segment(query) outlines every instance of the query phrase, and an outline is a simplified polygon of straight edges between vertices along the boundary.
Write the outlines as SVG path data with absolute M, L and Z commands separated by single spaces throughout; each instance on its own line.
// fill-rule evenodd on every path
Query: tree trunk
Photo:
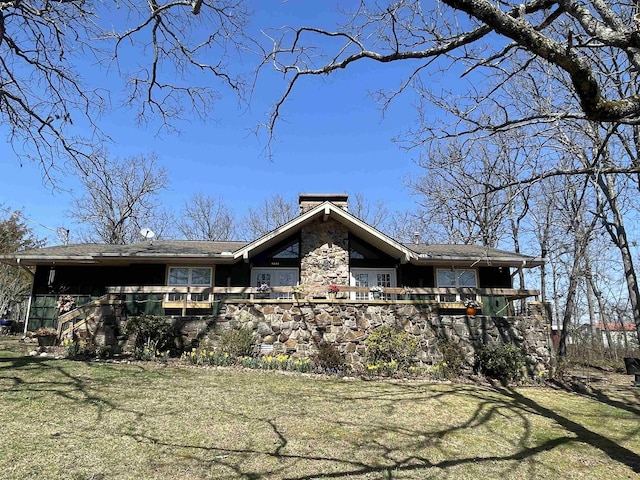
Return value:
M 639 339 L 640 337 L 640 292 L 635 271 L 631 249 L 629 244 L 622 214 L 618 204 L 614 180 L 613 175 L 599 175 L 597 182 L 600 190 L 603 194 L 612 216 L 611 222 L 604 218 L 605 227 L 613 242 L 619 250 L 623 265 L 625 278 L 634 321 Z

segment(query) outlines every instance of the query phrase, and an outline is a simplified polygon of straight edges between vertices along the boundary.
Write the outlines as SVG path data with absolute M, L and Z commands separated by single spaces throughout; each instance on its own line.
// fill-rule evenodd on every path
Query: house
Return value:
M 623 323 L 613 322 L 606 325 L 603 323 L 596 323 L 593 325 L 595 338 L 599 339 L 605 347 L 612 348 L 637 348 L 638 344 L 637 329 L 635 324 L 630 322 Z M 609 337 L 611 341 L 609 345 Z
M 522 338 L 514 329 L 514 324 L 513 299 L 529 299 L 529 310 L 541 325 L 531 348 L 543 350 L 548 343 L 544 310 L 536 306 L 538 291 L 513 287 L 512 279 L 519 269 L 541 266 L 543 259 L 476 245 L 435 245 L 398 242 L 347 212 L 347 194 L 300 194 L 300 214 L 294 219 L 252 242 L 147 241 L 131 245 L 83 244 L 42 248 L 3 256 L 0 261 L 35 269 L 28 326 L 31 330 L 43 325 L 57 326 L 60 332 L 70 324 L 90 317 L 103 338 L 110 338 L 109 328 L 130 316 L 144 312 L 179 319 L 192 336 L 199 339 L 215 328 L 253 327 L 259 335 L 262 351 L 285 351 L 298 355 L 309 355 L 318 341 L 332 341 L 357 362 L 363 353 L 363 340 L 372 328 L 392 322 L 422 337 L 424 359 L 434 352 L 429 338 L 442 334 L 461 336 L 455 322 L 463 321 L 472 340 L 493 335 L 493 339 Z M 59 317 L 56 302 L 62 293 L 72 296 L 76 309 Z M 467 317 L 464 303 L 469 299 L 478 302 L 481 315 Z M 502 319 L 489 328 L 484 318 Z

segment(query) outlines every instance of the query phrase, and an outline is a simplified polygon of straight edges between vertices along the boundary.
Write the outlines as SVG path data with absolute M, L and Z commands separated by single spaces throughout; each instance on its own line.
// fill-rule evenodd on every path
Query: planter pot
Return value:
M 467 307 L 466 310 L 466 314 L 470 316 L 475 316 L 476 314 L 476 308 L 472 307 Z
M 43 335 L 37 337 L 39 347 L 43 347 L 50 346 L 54 346 L 56 342 L 56 335 Z

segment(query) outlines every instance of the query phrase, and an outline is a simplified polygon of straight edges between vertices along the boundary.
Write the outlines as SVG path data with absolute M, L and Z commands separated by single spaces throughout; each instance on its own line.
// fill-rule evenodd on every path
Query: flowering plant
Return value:
M 379 293 L 383 293 L 384 291 L 384 287 L 379 285 L 375 285 L 370 287 L 370 292 Z
M 340 287 L 339 286 L 335 284 L 330 284 L 328 288 L 329 293 L 337 293 L 340 291 Z
M 58 299 L 57 303 L 57 307 L 60 312 L 63 313 L 69 312 L 75 308 L 75 301 L 73 297 L 69 295 L 61 295 Z
M 295 284 L 297 285 L 291 287 L 291 290 L 294 295 L 300 295 L 304 294 L 304 287 L 298 284 Z
M 401 292 L 399 292 L 403 295 L 413 294 L 411 293 L 413 293 L 411 288 L 406 286 L 403 286 Z
M 256 290 L 260 293 L 265 293 L 270 291 L 270 287 L 268 284 L 264 283 L 263 283 L 257 287 Z
M 476 300 L 472 299 L 466 299 L 463 303 L 466 308 L 478 308 L 480 305 Z

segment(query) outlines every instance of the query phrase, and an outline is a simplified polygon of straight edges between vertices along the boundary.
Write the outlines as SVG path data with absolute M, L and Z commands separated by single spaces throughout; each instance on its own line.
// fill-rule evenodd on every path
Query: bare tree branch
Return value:
M 244 81 L 229 63 L 229 55 L 238 56 L 253 42 L 245 33 L 248 13 L 242 0 L 173 0 L 142 2 L 119 0 L 116 10 L 100 3 L 74 0 L 35 1 L 0 2 L 0 121 L 5 127 L 4 133 L 17 156 L 40 163 L 45 175 L 50 177 L 68 160 L 81 163 L 96 153 L 109 138 L 100 128 L 99 118 L 107 109 L 120 105 L 121 87 L 125 105 L 137 108 L 139 122 L 157 119 L 164 128 L 175 129 L 177 120 L 197 116 L 208 118 L 213 104 L 221 96 L 220 89 L 229 90 L 243 98 Z M 84 69 L 106 68 L 102 75 L 89 75 Z M 87 58 L 96 65 L 87 68 Z M 124 83 L 113 82 L 118 76 Z
M 106 153 L 91 158 L 78 165 L 79 176 L 83 189 L 82 193 L 74 200 L 70 215 L 83 225 L 87 230 L 82 240 L 87 241 L 114 244 L 126 244 L 142 240 L 139 232 L 142 227 L 150 227 L 157 223 L 156 217 L 164 215 L 158 200 L 159 193 L 167 188 L 168 180 L 165 170 L 157 166 L 156 155 L 131 157 L 123 159 L 110 159 Z

